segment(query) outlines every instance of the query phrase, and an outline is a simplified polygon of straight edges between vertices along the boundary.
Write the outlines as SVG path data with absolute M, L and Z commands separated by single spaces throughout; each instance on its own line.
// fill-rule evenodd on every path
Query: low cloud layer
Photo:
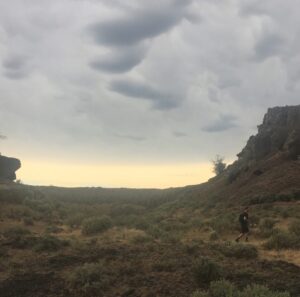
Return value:
M 299 104 L 300 92 L 300 35 L 299 4 L 292 0 L 245 0 L 241 1 L 175 0 L 152 1 L 144 0 L 98 0 L 54 0 L 50 1 L 20 0 L 0 2 L 0 129 L 9 138 L 1 143 L 1 152 L 35 158 L 43 157 L 69 159 L 75 162 L 138 162 L 195 162 L 212 159 L 217 153 L 232 160 L 261 121 L 268 107 Z
M 159 109 L 170 109 L 176 107 L 178 103 L 178 101 L 175 95 L 172 95 L 162 91 L 146 83 L 136 81 L 128 80 L 116 80 L 111 83 L 110 89 L 113 91 L 129 98 L 145 99 L 151 102 L 153 107 Z

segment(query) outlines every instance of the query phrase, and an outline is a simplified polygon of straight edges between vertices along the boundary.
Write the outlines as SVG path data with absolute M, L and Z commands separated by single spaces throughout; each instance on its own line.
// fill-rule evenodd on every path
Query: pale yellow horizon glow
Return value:
M 48 185 L 68 187 L 81 187 L 88 186 L 121 188 L 119 187 L 134 188 L 162 188 L 177 187 L 203 183 L 213 176 L 211 163 L 183 164 L 174 164 L 136 165 L 96 164 L 92 165 L 67 163 L 57 163 L 46 160 L 41 161 L 33 160 L 23 160 L 21 169 L 17 170 L 17 178 L 22 180 L 23 184 L 40 185 Z

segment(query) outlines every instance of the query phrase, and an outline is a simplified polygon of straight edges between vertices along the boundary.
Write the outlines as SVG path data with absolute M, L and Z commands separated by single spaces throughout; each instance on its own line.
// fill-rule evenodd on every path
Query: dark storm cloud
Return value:
M 208 132 L 220 132 L 228 130 L 237 126 L 236 122 L 237 118 L 235 116 L 231 115 L 221 115 L 216 121 L 202 128 L 203 131 Z
M 300 34 L 299 3 L 294 0 L 242 0 L 238 1 L 218 0 L 195 0 L 191 2 L 183 0 L 78 0 L 24 1 L 0 1 L 0 127 L 9 140 L 1 140 L 2 149 L 12 147 L 39 153 L 43 156 L 59 151 L 68 158 L 71 150 L 79 153 L 78 160 L 84 155 L 94 159 L 122 159 L 135 160 L 138 155 L 155 160 L 196 160 L 199 156 L 204 160 L 216 154 L 215 136 L 222 145 L 225 156 L 235 156 L 236 148 L 242 146 L 246 137 L 254 133 L 252 127 L 260 123 L 264 113 L 270 106 L 299 104 L 300 77 L 299 70 L 300 56 L 299 52 Z
M 283 45 L 285 44 L 284 40 L 279 34 L 273 33 L 267 33 L 262 36 L 257 43 L 255 47 L 255 59 L 259 61 L 261 61 L 267 58 L 272 56 L 279 55 L 283 50 Z
M 95 70 L 100 71 L 111 73 L 123 73 L 131 70 L 142 61 L 145 56 L 145 52 L 146 52 L 145 48 L 140 46 L 135 46 L 137 47 L 123 48 L 116 52 L 113 52 L 97 59 L 96 59 L 90 63 L 91 68 Z
M 167 31 L 180 22 L 185 16 L 185 7 L 191 1 L 182 1 L 182 5 L 176 1 L 166 7 L 156 8 L 156 9 L 144 7 L 143 9 L 138 9 L 121 18 L 109 20 L 104 22 L 99 22 L 94 24 L 89 27 L 90 32 L 96 42 L 101 45 L 114 46 L 126 46 L 136 44 L 146 39 L 155 37 Z
M 7 78 L 14 79 L 21 79 L 27 76 L 28 75 L 26 67 L 27 62 L 27 58 L 23 56 L 13 56 L 8 58 L 3 61 L 4 74 Z
M 111 90 L 120 94 L 124 96 L 136 98 L 143 99 L 151 101 L 155 109 L 172 109 L 178 105 L 178 98 L 168 93 L 162 91 L 148 84 L 136 81 L 128 80 L 114 80 L 110 85 Z

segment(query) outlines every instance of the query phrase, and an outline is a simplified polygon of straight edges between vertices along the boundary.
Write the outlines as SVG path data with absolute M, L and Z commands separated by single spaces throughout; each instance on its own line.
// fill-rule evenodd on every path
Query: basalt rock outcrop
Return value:
M 258 126 L 258 133 L 254 136 L 250 137 L 245 147 L 238 155 L 238 160 L 228 167 L 226 172 L 229 176 L 229 180 L 230 182 L 234 181 L 241 172 L 246 171 L 250 169 L 261 160 L 265 160 L 275 155 L 278 157 L 285 159 L 297 160 L 300 156 L 300 105 L 295 106 L 290 106 L 269 108 L 263 119 L 263 123 Z M 259 175 L 263 173 L 260 169 L 256 169 L 255 174 L 259 172 Z
M 0 155 L 0 182 L 11 181 L 15 180 L 16 178 L 16 172 L 21 166 L 21 161 L 15 158 L 12 158 Z
M 296 106 L 275 107 L 268 110 L 264 117 L 263 122 L 258 128 L 258 134 L 250 137 L 245 148 L 236 156 L 245 161 L 259 160 L 271 154 L 279 152 L 284 153 L 287 157 L 296 158 L 300 153 L 300 105 Z

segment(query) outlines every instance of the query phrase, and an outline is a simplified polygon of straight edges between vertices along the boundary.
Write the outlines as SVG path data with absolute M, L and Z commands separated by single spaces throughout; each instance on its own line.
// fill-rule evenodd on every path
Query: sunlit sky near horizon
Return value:
M 268 107 L 300 104 L 300 2 L 293 0 L 101 0 L 12 0 L 0 2 L 0 136 L 0 150 L 3 155 L 17 157 L 22 161 L 22 167 L 16 174 L 24 183 L 69 186 L 144 187 L 167 187 L 201 183 L 213 176 L 210 160 L 220 153 L 230 164 L 250 136 L 255 133 Z

